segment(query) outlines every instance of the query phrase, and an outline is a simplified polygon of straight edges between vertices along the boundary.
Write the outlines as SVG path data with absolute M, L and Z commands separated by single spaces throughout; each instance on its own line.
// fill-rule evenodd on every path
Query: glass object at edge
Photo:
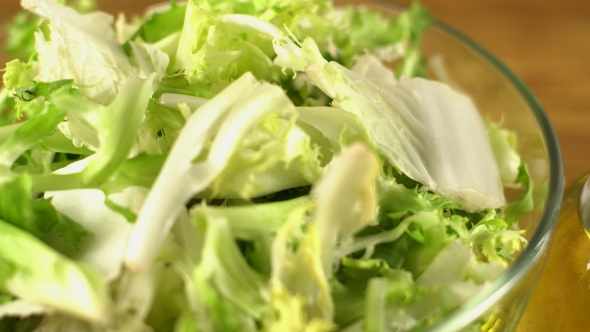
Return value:
M 588 229 L 583 227 L 584 222 L 590 221 L 590 179 L 589 173 L 569 188 L 563 200 L 563 206 L 554 236 L 553 244 L 548 252 L 545 268 L 535 291 L 518 327 L 517 332 L 540 331 L 585 331 L 589 329 L 590 323 L 590 316 L 587 311 L 590 306 L 590 245 Z

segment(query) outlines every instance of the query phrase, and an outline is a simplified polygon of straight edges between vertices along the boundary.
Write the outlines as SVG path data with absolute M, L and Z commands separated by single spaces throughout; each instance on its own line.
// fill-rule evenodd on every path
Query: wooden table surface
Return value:
M 440 20 L 462 32 L 480 44 L 508 66 L 518 76 L 527 84 L 545 108 L 555 128 L 561 146 L 567 186 L 569 186 L 590 169 L 590 83 L 590 0 L 563 0 L 559 1 L 539 0 L 479 0 L 475 1 L 453 0 L 422 0 L 421 2 Z M 146 4 L 159 2 L 156 0 L 98 0 L 99 7 L 107 12 L 116 13 L 121 10 L 128 14 L 139 13 Z M 18 1 L 11 0 L 3 4 L 0 13 L 0 23 L 17 10 Z M 408 5 L 412 0 L 397 0 L 399 4 Z M 0 56 L 0 60 L 4 63 L 7 57 Z

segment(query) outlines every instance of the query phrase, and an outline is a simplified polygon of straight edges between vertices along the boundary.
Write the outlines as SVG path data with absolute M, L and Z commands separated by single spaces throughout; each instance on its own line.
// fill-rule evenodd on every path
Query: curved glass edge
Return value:
M 542 257 L 551 242 L 561 208 L 565 182 L 560 147 L 553 127 L 542 105 L 524 83 L 505 65 L 484 48 L 468 37 L 451 27 L 440 21 L 435 21 L 434 26 L 448 33 L 465 44 L 486 60 L 503 75 L 516 89 L 530 107 L 541 130 L 548 156 L 549 169 L 548 188 L 544 209 L 537 226 L 527 246 L 515 261 L 507 270 L 482 291 L 462 305 L 435 325 L 425 330 L 429 332 L 442 331 L 457 331 L 467 327 L 487 312 L 516 286 Z M 374 4 L 395 11 L 402 11 L 405 7 L 391 2 L 380 0 L 369 0 Z
M 548 156 L 549 168 L 549 182 L 545 206 L 539 222 L 527 246 L 514 263 L 509 266 L 505 272 L 487 287 L 436 325 L 426 330 L 430 332 L 437 331 L 455 331 L 465 328 L 475 320 L 483 315 L 525 277 L 535 264 L 540 260 L 550 244 L 560 211 L 564 189 L 564 177 L 561 153 L 556 134 L 546 113 L 538 100 L 522 81 L 506 66 L 480 45 L 456 30 L 441 22 L 437 21 L 434 25 L 463 42 L 485 59 L 511 82 L 532 110 L 542 133 Z

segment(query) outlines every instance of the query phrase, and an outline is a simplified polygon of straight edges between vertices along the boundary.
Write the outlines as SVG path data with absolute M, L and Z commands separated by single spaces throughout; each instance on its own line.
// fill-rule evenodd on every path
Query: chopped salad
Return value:
M 0 105 L 0 331 L 221 331 L 225 332 L 416 331 L 435 324 L 499 276 L 526 243 L 517 222 L 532 209 L 532 186 L 526 165 L 516 150 L 516 134 L 483 118 L 470 98 L 447 84 L 431 79 L 420 49 L 422 37 L 434 18 L 416 3 L 394 18 L 364 7 L 339 7 L 327 0 L 204 0 L 174 1 L 149 8 L 143 17 L 114 16 L 97 10 L 93 1 L 21 0 L 23 10 L 10 25 L 6 50 L 15 58 L 4 66 Z M 504 187 L 521 187 L 521 198 L 509 202 L 504 196 Z

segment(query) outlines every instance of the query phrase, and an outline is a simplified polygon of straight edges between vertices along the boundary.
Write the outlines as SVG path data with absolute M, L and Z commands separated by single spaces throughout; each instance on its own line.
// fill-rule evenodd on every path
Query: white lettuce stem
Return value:
M 321 258 L 326 276 L 331 277 L 336 243 L 340 238 L 347 238 L 373 221 L 378 210 L 378 202 L 375 184 L 380 172 L 380 161 L 369 149 L 360 143 L 355 143 L 338 154 L 327 168 L 325 174 L 314 187 L 312 193 L 317 199 L 317 206 L 314 216 L 314 222 L 317 224 L 322 243 Z
M 178 104 L 185 104 L 193 111 L 195 110 L 210 100 L 207 99 L 193 96 L 178 94 L 168 93 L 164 93 L 158 100 L 158 104 L 175 109 L 180 110 Z
M 201 152 L 205 144 L 211 137 L 225 115 L 240 98 L 258 84 L 255 78 L 251 75 L 244 75 L 192 115 L 181 132 L 154 184 L 141 210 L 129 240 L 124 261 L 125 266 L 131 270 L 147 270 L 183 206 L 190 197 L 207 186 L 217 170 L 211 171 L 207 164 L 193 165 L 193 161 Z M 205 170 L 210 170 L 204 174 L 199 173 Z
M 259 84 L 252 74 L 248 73 L 241 77 L 192 115 L 178 137 L 139 215 L 128 245 L 125 260 L 126 268 L 133 270 L 147 270 L 158 251 L 164 238 L 172 226 L 179 212 L 188 200 L 211 185 L 212 181 L 223 171 L 232 155 L 238 148 L 244 137 L 271 113 L 296 112 L 294 107 L 279 87 L 269 84 Z M 192 163 L 201 154 L 205 144 L 213 140 L 205 162 Z

